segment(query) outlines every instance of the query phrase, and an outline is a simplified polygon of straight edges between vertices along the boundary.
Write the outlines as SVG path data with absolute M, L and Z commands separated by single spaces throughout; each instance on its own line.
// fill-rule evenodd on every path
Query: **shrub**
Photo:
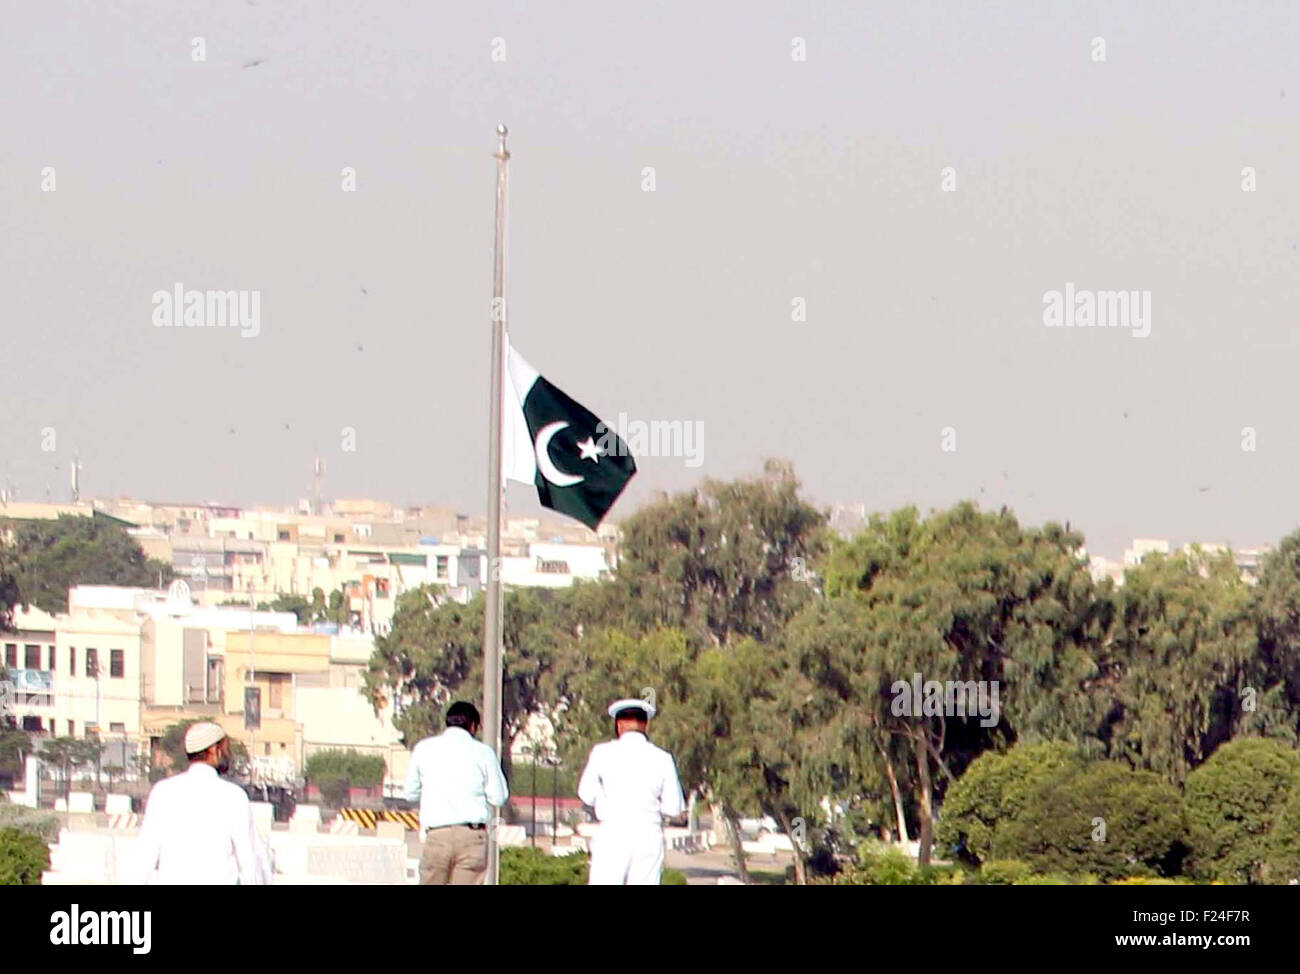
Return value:
M 960 869 L 955 867 L 919 867 L 913 858 L 900 848 L 873 840 L 864 843 L 859 849 L 859 860 L 830 879 L 830 885 L 961 885 L 966 880 Z
M 1286 884 L 1295 879 L 1300 879 L 1300 785 L 1293 787 L 1270 833 L 1265 868 L 1261 876 L 1268 883 Z
M 995 850 L 998 856 L 1026 861 L 1036 873 L 1078 875 L 1093 873 L 1104 879 L 1174 873 L 1181 867 L 1186 829 L 1178 791 L 1152 772 L 1135 770 L 1110 760 L 1084 765 L 1069 765 L 1025 790 L 1025 803 L 1017 815 L 996 833 Z
M 352 750 L 333 750 L 316 751 L 307 758 L 304 769 L 304 778 L 322 788 L 322 780 L 334 777 L 344 778 L 353 787 L 375 787 L 382 783 L 386 769 L 385 761 L 382 756 L 365 754 Z
M 53 812 L 43 811 L 0 801 L 0 828 L 13 829 L 37 836 L 45 842 L 52 842 L 56 840 L 61 827 L 60 817 Z
M 42 872 L 49 868 L 49 847 L 40 836 L 14 828 L 1 828 L 0 833 L 0 885 L 39 886 Z
M 318 778 L 313 782 L 319 790 L 323 801 L 328 808 L 343 808 L 348 802 L 350 794 L 350 785 L 348 779 L 340 775 L 332 774 Z
M 1015 860 L 992 860 L 983 864 L 979 873 L 981 882 L 991 885 L 1014 885 L 1027 879 L 1033 871 L 1031 866 L 1026 862 Z
M 986 752 L 974 761 L 965 772 L 948 790 L 936 829 L 936 839 L 940 844 L 958 848 L 961 857 L 976 865 L 994 857 L 998 834 L 1024 810 L 1034 787 L 1066 768 L 1082 766 L 1083 757 L 1075 747 L 1062 741 L 1017 745 L 1007 752 Z
M 588 878 L 589 854 L 576 852 L 566 856 L 554 856 L 539 849 L 528 847 L 507 847 L 500 850 L 500 885 L 586 885 Z M 687 885 L 685 873 L 674 869 L 664 869 L 661 879 L 661 885 Z
M 541 850 L 529 847 L 508 847 L 500 850 L 500 885 L 583 885 L 587 883 L 589 858 L 586 853 L 576 853 L 566 856 L 554 856 Z
M 1266 867 L 1271 855 L 1279 857 L 1277 865 L 1285 870 L 1289 854 L 1270 833 L 1282 818 L 1292 792 L 1300 778 L 1300 757 L 1290 747 L 1274 739 L 1240 738 L 1220 746 L 1211 757 L 1188 776 L 1184 798 L 1191 849 L 1191 872 L 1200 879 L 1216 879 L 1231 883 L 1256 883 L 1266 881 Z

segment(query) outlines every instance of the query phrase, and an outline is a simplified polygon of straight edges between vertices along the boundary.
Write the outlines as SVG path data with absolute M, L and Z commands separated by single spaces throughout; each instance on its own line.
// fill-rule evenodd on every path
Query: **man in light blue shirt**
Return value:
M 420 802 L 419 819 L 424 842 L 420 863 L 421 885 L 481 885 L 485 877 L 488 857 L 487 829 L 491 827 L 493 807 L 501 808 L 509 798 L 507 785 L 494 750 L 476 738 L 481 722 L 478 710 L 469 702 L 457 701 L 447 709 L 444 733 L 418 741 L 412 753 L 406 783 L 406 799 Z

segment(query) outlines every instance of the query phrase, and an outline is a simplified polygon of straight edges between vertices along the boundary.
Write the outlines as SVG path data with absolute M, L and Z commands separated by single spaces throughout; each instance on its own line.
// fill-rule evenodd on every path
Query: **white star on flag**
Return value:
M 596 444 L 591 436 L 588 436 L 586 440 L 582 441 L 577 444 L 580 450 L 581 455 L 581 459 L 589 459 L 599 463 L 599 456 L 603 454 L 603 448 Z

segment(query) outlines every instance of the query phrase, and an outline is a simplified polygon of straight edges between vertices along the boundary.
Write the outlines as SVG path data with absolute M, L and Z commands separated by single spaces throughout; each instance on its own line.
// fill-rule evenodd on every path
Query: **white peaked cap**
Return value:
M 653 704 L 643 699 L 635 698 L 625 698 L 616 701 L 609 706 L 607 711 L 610 717 L 613 717 L 621 711 L 627 709 L 638 709 L 644 711 L 648 719 L 656 716 L 656 709 Z
M 223 739 L 226 735 L 225 731 L 217 724 L 209 721 L 201 721 L 190 726 L 185 733 L 184 742 L 184 750 L 187 755 L 197 754 L 206 750 Z

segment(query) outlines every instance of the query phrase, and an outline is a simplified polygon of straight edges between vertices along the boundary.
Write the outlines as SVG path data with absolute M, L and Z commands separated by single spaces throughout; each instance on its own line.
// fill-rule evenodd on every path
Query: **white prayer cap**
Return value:
M 207 721 L 193 723 L 186 731 L 184 741 L 184 750 L 187 755 L 199 754 L 222 740 L 227 735 L 218 723 Z
M 610 717 L 614 717 L 621 711 L 631 709 L 643 711 L 648 719 L 656 716 L 656 709 L 652 703 L 643 699 L 635 698 L 625 698 L 616 701 L 609 706 L 607 712 Z

